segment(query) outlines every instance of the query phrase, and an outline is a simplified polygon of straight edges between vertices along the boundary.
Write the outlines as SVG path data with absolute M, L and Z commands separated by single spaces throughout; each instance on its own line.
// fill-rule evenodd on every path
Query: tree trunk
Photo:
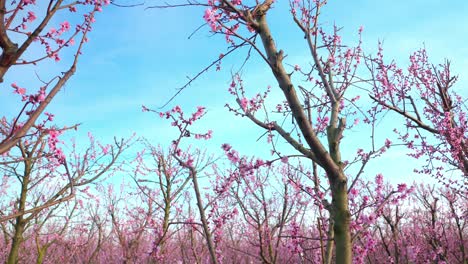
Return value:
M 15 226 L 14 224 L 15 230 L 10 251 L 7 262 L 7 264 L 14 264 L 18 263 L 18 259 L 19 249 L 23 240 L 23 235 L 27 222 L 28 221 L 24 219 L 23 215 L 19 215 L 16 219 Z M 22 180 L 21 191 L 18 208 L 18 212 L 24 212 L 26 207 L 26 202 L 28 190 L 29 180 L 30 182 L 31 164 L 27 158 L 24 162 L 24 175 Z
M 336 263 L 339 264 L 352 263 L 352 247 L 350 229 L 350 223 L 351 217 L 348 206 L 347 180 L 344 178 L 331 183 L 332 197 L 332 215 L 334 222 L 334 231 L 335 251 Z
M 191 167 L 189 167 L 193 183 L 197 201 L 197 205 L 199 210 L 200 215 L 206 240 L 212 263 L 217 264 L 217 260 L 214 246 L 209 228 L 207 219 L 205 215 L 203 203 L 198 183 L 197 176 L 195 169 Z
M 42 264 L 44 262 L 44 258 L 47 250 L 47 247 L 40 247 L 38 251 L 38 254 L 36 260 L 36 264 Z
M 14 234 L 11 247 L 7 262 L 7 264 L 14 264 L 18 263 L 19 247 L 20 249 L 21 244 L 23 241 L 23 234 L 26 223 L 22 221 L 22 217 L 17 217 L 17 222 L 15 228 L 15 234 Z
M 327 128 L 328 150 L 325 148 L 308 119 L 290 76 L 286 71 L 283 64 L 284 55 L 282 50 L 278 50 L 266 19 L 266 12 L 270 7 L 271 1 L 267 1 L 257 7 L 259 9 L 254 18 L 247 16 L 246 18 L 253 26 L 262 39 L 262 43 L 265 50 L 267 60 L 272 72 L 285 96 L 290 108 L 293 117 L 303 137 L 309 148 L 297 147 L 288 140 L 289 135 L 284 135 L 277 131 L 294 147 L 304 155 L 312 160 L 325 170 L 331 186 L 332 202 L 331 214 L 334 224 L 334 235 L 336 263 L 343 264 L 352 264 L 352 247 L 350 229 L 350 221 L 351 217 L 348 206 L 347 179 L 343 171 L 339 147 L 343 131 L 346 127 L 344 118 L 339 119 L 339 99 L 329 94 L 331 107 L 332 105 L 329 127 Z M 317 67 L 321 63 L 316 61 Z M 296 142 L 295 145 L 302 145 Z

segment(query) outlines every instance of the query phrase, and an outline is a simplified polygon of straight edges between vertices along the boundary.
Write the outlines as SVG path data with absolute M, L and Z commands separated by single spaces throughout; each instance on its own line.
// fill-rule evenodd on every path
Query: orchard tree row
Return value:
M 200 146 L 216 132 L 193 125 L 207 113 L 204 107 L 198 107 L 193 114 L 184 113 L 179 105 L 163 112 L 143 105 L 143 111 L 169 121 L 167 125 L 174 128 L 174 141 L 157 143 L 140 138 L 120 139 L 108 144 L 97 141 L 90 132 L 88 144 L 66 140 L 63 135 L 79 128 L 78 123 L 65 127 L 54 126 L 54 114 L 46 112 L 46 108 L 79 67 L 78 61 L 97 13 L 111 2 L 103 0 L 70 1 L 52 0 L 42 4 L 33 0 L 0 1 L 0 47 L 0 75 L 2 88 L 18 95 L 18 109 L 9 110 L 0 121 L 0 165 L 2 176 L 0 183 L 0 260 L 11 263 L 319 263 L 467 263 L 468 161 L 466 106 L 464 99 L 452 90 L 458 78 L 451 72 L 450 61 L 432 65 L 425 48 L 410 54 L 408 65 L 397 65 L 395 61 L 386 59 L 383 45 L 379 44 L 375 55 L 362 50 L 363 27 L 357 29 L 355 45 L 350 45 L 343 40 L 338 26 L 325 26 L 320 19 L 327 0 L 291 1 L 283 17 L 292 20 L 309 57 L 306 65 L 288 62 L 287 51 L 279 47 L 267 17 L 276 3 L 272 0 L 245 2 L 224 0 L 150 6 L 150 8 L 202 8 L 204 21 L 212 34 L 223 36 L 228 52 L 223 53 L 179 90 L 189 89 L 190 84 L 212 67 L 221 70 L 222 63 L 229 57 L 247 50 L 243 63 L 260 62 L 266 65 L 273 81 L 264 85 L 265 89 L 252 88 L 242 77 L 242 70 L 231 71 L 229 84 L 224 89 L 233 97 L 226 105 L 226 114 L 243 117 L 264 131 L 258 142 L 271 148 L 271 157 L 259 157 L 254 153 L 238 153 L 235 142 L 225 142 L 218 153 L 209 153 Z M 384 180 L 385 168 L 393 165 L 385 160 L 386 151 L 398 145 L 406 147 L 409 159 L 419 160 L 413 172 L 438 180 L 438 185 L 417 184 L 410 180 L 393 186 Z M 34 88 L 22 82 L 3 83 L 11 68 L 29 64 L 39 70 L 49 60 L 61 61 L 62 50 L 71 50 L 70 67 Z M 368 142 L 360 142 L 361 148 L 352 149 L 352 129 L 362 127 L 368 132 Z M 390 115 L 397 121 L 390 132 L 377 125 Z M 370 175 L 365 171 L 370 164 L 382 168 L 382 173 Z M 280 91 L 281 97 L 270 95 Z
M 60 141 L 54 145 L 42 135 L 22 138 L 16 148 L 2 158 L 4 176 L 1 183 L 2 204 L 0 260 L 11 263 L 224 263 L 335 263 L 338 255 L 335 244 L 335 224 L 332 213 L 332 194 L 328 183 L 315 163 L 295 157 L 267 160 L 241 155 L 229 144 L 222 145 L 223 155 L 216 157 L 198 149 L 190 148 L 183 150 L 179 147 L 180 141 L 188 136 L 188 127 L 204 114 L 203 107 L 186 119 L 178 106 L 172 110 L 161 114 L 164 118 L 173 119 L 173 125 L 179 128 L 179 137 L 167 148 L 152 145 L 146 140 L 116 142 L 112 145 L 99 144 L 90 134 L 90 144 L 83 154 L 73 152 L 58 158 L 54 153 L 61 145 Z M 348 190 L 350 219 L 350 234 L 354 263 L 465 263 L 467 256 L 467 196 L 450 187 L 403 183 L 393 186 L 386 182 L 381 173 L 367 179 L 351 177 L 352 183 Z M 118 161 L 120 154 L 131 145 L 142 150 L 131 160 Z M 123 173 L 125 177 L 119 184 L 102 180 Z M 204 140 L 208 139 L 210 133 L 189 135 Z

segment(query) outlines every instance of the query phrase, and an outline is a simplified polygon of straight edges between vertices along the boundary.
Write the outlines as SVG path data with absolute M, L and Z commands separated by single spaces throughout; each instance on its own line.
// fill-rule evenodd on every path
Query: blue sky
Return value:
M 188 40 L 189 35 L 203 23 L 203 8 L 166 9 L 120 8 L 109 6 L 99 15 L 90 39 L 79 62 L 77 73 L 47 110 L 56 114 L 56 123 L 64 125 L 83 123 L 76 137 L 83 138 L 89 130 L 99 139 L 109 142 L 113 136 L 128 137 L 134 132 L 149 139 L 156 144 L 168 144 L 176 132 L 167 122 L 151 114 L 141 112 L 141 104 L 155 109 L 165 103 L 186 80 L 186 76 L 193 76 L 202 69 L 227 48 L 222 36 L 210 36 L 206 26 Z M 441 62 L 445 58 L 451 59 L 454 71 L 461 75 L 457 90 L 466 98 L 468 94 L 462 87 L 467 84 L 467 77 L 462 75 L 468 70 L 468 15 L 468 1 L 458 0 L 452 1 L 420 0 L 408 1 L 396 0 L 331 1 L 323 11 L 322 22 L 331 25 L 335 23 L 343 27 L 344 43 L 356 43 L 357 38 L 355 34 L 360 26 L 364 26 L 363 39 L 365 52 L 374 51 L 378 40 L 383 40 L 387 58 L 395 58 L 405 66 L 410 53 L 425 45 L 433 62 Z M 181 105 L 184 110 L 189 112 L 198 105 L 207 106 L 208 113 L 200 125 L 200 129 L 207 128 L 214 130 L 214 140 L 192 142 L 220 154 L 220 144 L 229 142 L 244 154 L 268 157 L 270 147 L 266 145 L 265 140 L 255 141 L 263 133 L 247 120 L 235 117 L 224 108 L 225 103 L 235 103 L 227 91 L 230 80 L 230 70 L 239 65 L 242 53 L 223 62 L 221 72 L 209 71 L 196 81 L 169 105 Z M 287 62 L 293 64 L 309 61 L 305 42 L 288 13 L 287 2 L 279 0 L 269 15 L 273 34 L 277 36 L 277 45 L 288 53 Z M 17 80 L 24 84 L 36 82 L 29 68 L 18 68 L 8 74 L 0 93 L 0 111 L 9 115 L 17 111 L 16 99 L 11 94 L 10 82 Z M 275 82 L 265 65 L 253 60 L 242 73 L 251 95 Z M 409 165 L 383 169 L 379 165 L 369 169 L 369 176 L 375 176 L 374 172 L 383 171 L 403 177 L 411 173 L 411 159 L 401 155 L 401 151 L 395 150 L 384 157 L 388 160 Z M 60 63 L 48 62 L 41 71 L 56 73 L 68 62 L 66 58 Z M 353 145 L 357 146 L 365 139 L 357 130 L 353 132 Z M 147 5 L 163 3 L 161 1 L 146 1 Z M 133 1 L 121 1 L 117 3 L 128 3 Z

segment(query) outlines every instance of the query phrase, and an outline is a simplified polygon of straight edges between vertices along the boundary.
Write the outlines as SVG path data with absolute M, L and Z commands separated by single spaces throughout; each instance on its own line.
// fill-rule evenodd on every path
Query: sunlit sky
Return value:
M 163 105 L 187 80 L 187 76 L 193 76 L 227 50 L 223 36 L 212 36 L 205 25 L 190 38 L 188 38 L 203 22 L 203 8 L 157 9 L 146 9 L 144 7 L 163 3 L 161 1 L 146 1 L 146 5 L 132 8 L 106 7 L 103 13 L 99 14 L 79 63 L 77 72 L 47 110 L 55 114 L 57 124 L 64 125 L 83 123 L 75 136 L 82 139 L 90 130 L 99 140 L 110 141 L 114 136 L 127 137 L 136 132 L 138 136 L 145 136 L 155 144 L 168 145 L 177 131 L 165 121 L 149 113 L 142 113 L 141 104 L 155 109 Z M 468 1 L 416 0 L 411 1 L 395 0 L 378 0 L 342 1 L 332 0 L 323 11 L 322 24 L 343 26 L 343 42 L 355 44 L 357 40 L 357 30 L 361 25 L 365 28 L 363 34 L 364 52 L 375 51 L 378 40 L 383 40 L 386 58 L 394 58 L 406 69 L 409 54 L 425 45 L 433 63 L 442 62 L 445 57 L 451 60 L 454 71 L 461 75 L 457 90 L 466 98 L 468 93 L 462 86 L 468 83 L 464 74 L 468 69 L 468 15 Z M 243 154 L 268 157 L 270 149 L 265 140 L 256 141 L 263 132 L 248 120 L 234 117 L 223 105 L 235 102 L 227 92 L 231 71 L 240 65 L 245 52 L 241 52 L 234 57 L 225 59 L 222 64 L 222 72 L 208 71 L 175 99 L 164 111 L 177 104 L 190 113 L 197 105 L 206 106 L 208 113 L 198 127 L 202 131 L 210 128 L 214 133 L 213 140 L 191 142 L 214 153 L 221 153 L 220 144 L 228 142 Z M 268 17 L 278 46 L 288 54 L 286 62 L 293 65 L 306 63 L 310 60 L 305 41 L 290 17 L 287 1 L 278 0 Z M 8 73 L 0 91 L 0 111 L 10 116 L 21 108 L 9 85 L 15 81 L 27 87 L 36 77 L 20 67 Z M 380 170 L 389 177 L 406 178 L 411 175 L 411 159 L 402 155 L 404 149 L 396 149 L 379 161 L 386 163 L 370 167 L 368 176 L 372 177 Z M 272 75 L 261 61 L 254 59 L 243 71 L 248 93 L 252 95 L 270 85 L 277 89 Z M 41 71 L 57 72 L 70 61 L 64 58 L 61 63 L 50 62 Z M 364 139 L 356 129 L 353 133 L 352 152 Z M 128 0 L 117 1 L 122 4 L 135 3 Z

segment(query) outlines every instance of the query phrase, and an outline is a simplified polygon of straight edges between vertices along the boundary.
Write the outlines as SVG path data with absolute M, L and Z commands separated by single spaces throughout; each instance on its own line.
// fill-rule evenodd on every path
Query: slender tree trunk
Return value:
M 101 249 L 102 239 L 102 232 L 103 234 L 102 228 L 98 223 L 97 226 L 98 224 L 97 230 L 98 228 L 98 238 L 96 247 L 93 251 L 88 261 L 88 264 L 96 263 L 95 258 L 97 261 L 97 257 Z
M 213 264 L 217 264 L 218 262 L 216 256 L 214 245 L 212 239 L 210 230 L 209 230 L 207 218 L 206 218 L 202 199 L 198 183 L 197 176 L 195 169 L 191 167 L 189 167 L 193 183 L 199 211 L 202 223 L 206 241 L 208 246 L 208 249 L 210 254 L 211 260 Z
M 24 229 L 26 224 L 27 223 L 23 222 L 22 217 L 18 217 L 17 220 L 17 222 L 15 228 L 15 234 L 14 234 L 11 247 L 7 262 L 7 264 L 14 264 L 18 263 L 19 247 L 20 249 L 21 244 L 23 241 L 23 237 Z M 18 219 L 18 218 L 22 218 L 20 219 Z
M 169 227 L 169 221 L 171 205 L 170 195 L 171 195 L 170 189 L 170 185 L 168 185 L 167 199 L 165 202 L 164 216 L 163 221 L 163 225 L 162 230 L 163 228 L 163 234 L 159 240 L 160 253 L 163 257 L 165 254 L 165 238 L 167 234 Z
M 18 263 L 18 259 L 19 249 L 23 240 L 23 235 L 27 222 L 24 218 L 23 215 L 19 215 L 16 219 L 15 226 L 15 230 L 10 251 L 7 262 L 7 264 L 14 264 Z M 30 181 L 31 164 L 27 159 L 24 162 L 25 169 L 24 167 L 24 176 L 22 181 L 20 198 L 19 201 L 18 212 L 24 212 L 26 207 L 26 202 L 28 190 L 29 181 Z
M 38 254 L 36 260 L 36 264 L 42 264 L 44 262 L 44 258 L 47 251 L 47 247 L 42 247 L 38 250 Z

